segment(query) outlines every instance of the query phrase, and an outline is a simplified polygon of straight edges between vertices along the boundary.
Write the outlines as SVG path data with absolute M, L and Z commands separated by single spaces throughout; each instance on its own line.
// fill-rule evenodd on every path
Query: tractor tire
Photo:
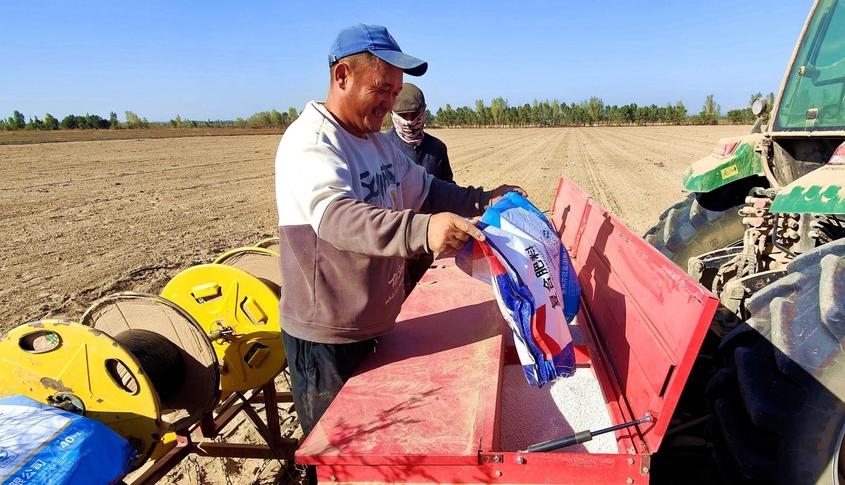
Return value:
M 749 301 L 750 318 L 721 340 L 719 352 L 724 365 L 708 383 L 707 394 L 711 404 L 717 457 L 729 483 L 814 484 L 845 484 L 845 402 L 845 349 L 845 239 L 820 247 L 797 258 L 788 265 L 786 275 L 755 294 Z
M 707 193 L 691 193 L 683 200 L 670 207 L 661 214 L 657 223 L 645 233 L 644 239 L 679 266 L 686 271 L 689 258 L 722 248 L 742 239 L 745 230 L 738 212 L 751 188 L 758 186 L 769 186 L 765 179 L 758 177 L 749 177 Z
M 735 206 L 723 211 L 711 211 L 702 206 L 697 198 L 698 194 L 692 193 L 684 200 L 673 205 L 662 214 L 657 224 L 648 230 L 644 237 L 646 241 L 686 271 L 688 260 L 692 257 L 725 247 L 742 238 L 744 230 L 738 211 L 741 206 Z

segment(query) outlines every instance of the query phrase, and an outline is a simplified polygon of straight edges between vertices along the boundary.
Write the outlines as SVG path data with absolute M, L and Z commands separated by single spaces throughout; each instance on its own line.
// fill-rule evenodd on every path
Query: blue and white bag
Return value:
M 135 455 L 128 442 L 102 423 L 33 400 L 23 396 L 14 396 L 0 399 L 0 483 L 13 485 L 34 484 L 106 484 L 118 482 L 128 471 Z
M 568 377 L 574 373 L 575 365 L 573 342 L 568 326 L 579 310 L 580 287 L 568 254 L 545 215 L 518 193 L 510 192 L 485 211 L 479 227 L 486 236 L 486 242 L 472 241 L 456 254 L 456 264 L 466 273 L 492 285 L 502 314 L 513 331 L 516 349 L 527 380 L 532 386 L 539 387 L 559 377 Z

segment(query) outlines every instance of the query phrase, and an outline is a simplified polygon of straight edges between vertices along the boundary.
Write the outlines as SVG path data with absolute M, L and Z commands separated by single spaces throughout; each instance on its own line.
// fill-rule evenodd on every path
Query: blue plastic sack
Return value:
M 105 425 L 97 421 L 40 403 L 24 396 L 13 396 L 0 399 L 0 483 L 16 485 L 31 484 L 106 484 L 118 482 L 128 471 L 135 455 L 128 442 Z
M 456 264 L 466 273 L 492 285 L 501 313 L 513 331 L 516 349 L 527 381 L 533 386 L 539 387 L 559 377 L 569 377 L 575 370 L 574 347 L 568 325 L 578 312 L 580 303 L 580 286 L 568 255 L 553 227 L 544 214 L 518 193 L 510 192 L 485 211 L 479 227 L 486 236 L 486 242 L 473 241 L 465 245 L 456 255 Z

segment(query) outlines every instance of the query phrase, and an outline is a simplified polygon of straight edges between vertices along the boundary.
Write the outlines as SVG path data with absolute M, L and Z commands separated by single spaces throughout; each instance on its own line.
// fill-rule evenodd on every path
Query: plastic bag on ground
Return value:
M 22 485 L 39 484 L 103 484 L 116 483 L 128 472 L 134 453 L 128 442 L 102 423 L 33 400 L 23 396 L 13 396 L 0 399 L 0 484 Z

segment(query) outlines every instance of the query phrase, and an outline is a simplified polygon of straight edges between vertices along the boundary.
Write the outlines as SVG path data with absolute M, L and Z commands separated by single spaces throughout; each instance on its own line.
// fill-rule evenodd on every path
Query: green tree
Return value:
M 425 124 L 426 126 L 430 126 L 434 124 L 435 120 L 435 119 L 430 110 L 426 109 L 425 116 Z
M 503 116 L 506 111 L 508 107 L 507 102 L 504 98 L 500 97 L 491 99 L 490 112 L 491 117 L 494 125 L 499 126 L 503 123 Z
M 602 115 L 604 107 L 603 99 L 596 97 L 591 97 L 586 103 L 586 107 L 589 118 L 588 117 L 590 125 L 601 122 L 602 120 Z
M 443 109 L 442 116 L 443 120 L 437 122 L 443 125 L 449 127 L 453 126 L 454 120 L 454 111 L 448 102 Z
M 716 125 L 720 116 L 720 106 L 715 102 L 713 94 L 706 95 L 706 98 L 702 110 L 699 115 L 699 122 L 703 124 Z
M 270 113 L 271 126 L 276 127 L 285 128 L 285 123 L 281 113 L 274 109 Z
M 43 130 L 44 128 L 44 124 L 42 120 L 41 120 L 36 116 L 33 117 L 32 116 L 26 126 L 27 129 L 39 130 Z
M 615 126 L 620 126 L 624 124 L 626 120 L 625 117 L 625 111 L 621 108 L 615 105 L 614 105 L 609 108 L 608 113 L 608 123 Z
M 727 111 L 727 117 L 728 121 L 732 124 L 740 124 L 744 123 L 745 118 L 744 113 L 745 109 L 735 109 Z
M 247 125 L 251 128 L 264 128 L 272 126 L 272 120 L 270 112 L 258 112 L 248 117 L 246 121 Z
M 59 121 L 49 113 L 46 113 L 43 123 L 44 123 L 44 128 L 48 130 L 55 130 L 59 129 Z
M 680 125 L 684 123 L 686 119 L 687 114 L 687 110 L 683 102 L 679 100 L 675 103 L 673 111 L 671 118 L 671 122 L 676 125 Z
M 289 117 L 291 122 L 297 119 L 299 115 L 296 108 L 294 107 L 289 107 L 287 113 Z
M 74 114 L 69 114 L 61 120 L 60 125 L 61 129 L 74 129 L 78 128 L 77 118 Z
M 19 111 L 15 110 L 12 116 L 7 119 L 6 123 L 7 129 L 12 130 L 21 130 L 26 127 L 26 123 L 25 116 Z
M 109 115 L 109 128 L 112 129 L 118 129 L 119 127 L 119 121 L 116 113 L 112 111 Z
M 130 111 L 125 111 L 125 116 L 126 124 L 127 128 L 132 129 L 142 128 L 142 121 L 134 112 Z
M 484 118 L 485 110 L 484 101 L 481 99 L 475 101 L 476 107 L 475 115 L 476 121 L 476 126 L 482 126 L 486 124 L 486 120 Z

